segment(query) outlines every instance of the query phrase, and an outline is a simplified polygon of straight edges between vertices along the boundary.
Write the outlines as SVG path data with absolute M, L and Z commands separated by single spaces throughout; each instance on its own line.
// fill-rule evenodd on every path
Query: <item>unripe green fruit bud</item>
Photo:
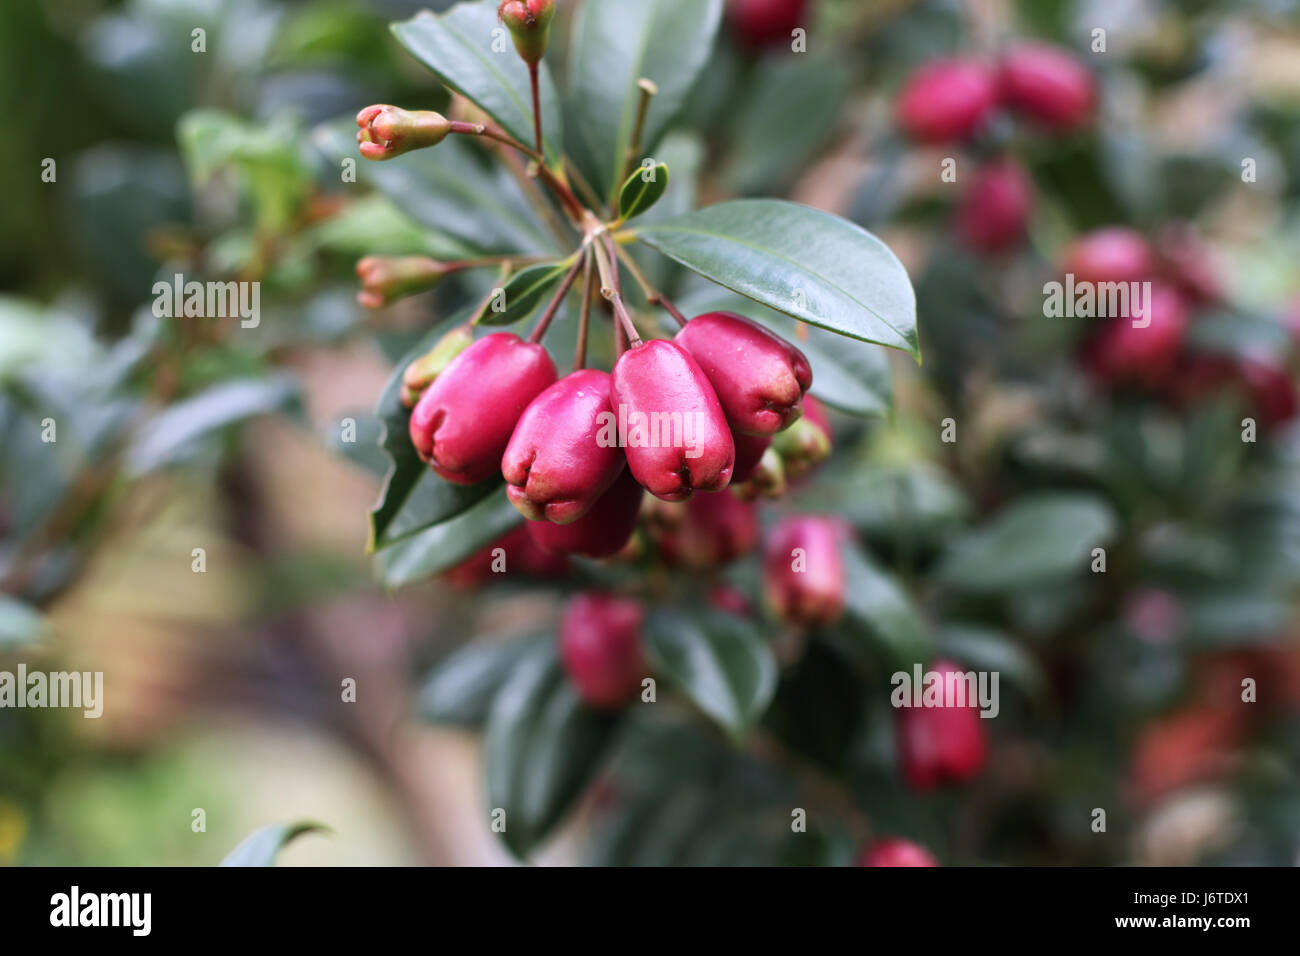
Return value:
M 445 334 L 429 352 L 412 362 L 406 369 L 403 376 L 402 403 L 406 408 L 413 408 L 423 392 L 447 366 L 451 361 L 473 343 L 473 330 L 468 324 L 456 328 Z
M 417 256 L 401 257 L 379 256 L 367 256 L 357 263 L 356 272 L 363 286 L 358 296 L 358 303 L 366 308 L 381 308 L 402 297 L 430 290 L 436 286 L 449 270 L 443 263 L 428 257 Z
M 535 66 L 544 56 L 548 47 L 550 27 L 555 13 L 554 0 L 506 0 L 499 6 L 498 15 L 510 31 L 516 49 L 522 59 L 531 66 Z
M 356 121 L 359 128 L 357 139 L 362 157 L 373 160 L 386 160 L 420 148 L 435 146 L 442 142 L 451 131 L 451 124 L 443 115 L 432 111 L 408 111 L 391 105 L 379 104 L 367 107 L 358 113 Z

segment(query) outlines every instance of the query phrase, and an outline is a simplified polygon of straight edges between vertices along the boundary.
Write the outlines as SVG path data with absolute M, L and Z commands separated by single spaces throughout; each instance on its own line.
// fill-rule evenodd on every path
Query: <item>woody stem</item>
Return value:
M 562 303 L 588 258 L 588 252 L 584 249 L 576 259 L 564 277 L 558 290 L 541 317 L 530 339 L 531 343 L 539 343 L 543 338 Z

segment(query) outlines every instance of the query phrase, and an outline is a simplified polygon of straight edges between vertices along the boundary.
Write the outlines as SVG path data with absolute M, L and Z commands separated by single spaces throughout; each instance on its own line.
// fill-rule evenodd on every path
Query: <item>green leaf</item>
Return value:
M 599 769 L 617 725 L 617 718 L 584 707 L 560 667 L 553 640 L 546 642 L 515 662 L 514 671 L 493 700 L 484 741 L 488 812 L 505 811 L 503 840 L 514 853 L 522 857 L 540 842 L 560 820 Z
M 277 853 L 291 841 L 304 834 L 314 832 L 332 832 L 329 827 L 310 821 L 301 821 L 292 824 L 267 826 L 256 830 L 231 851 L 218 865 L 225 867 L 273 867 Z
M 642 137 L 642 156 L 652 155 L 655 146 L 682 105 L 711 52 L 722 12 L 723 0 L 640 0 L 636 3 L 612 3 L 589 0 L 581 6 L 574 28 L 569 73 L 572 107 L 571 115 L 582 119 L 582 133 L 595 170 L 594 188 L 603 195 L 616 196 L 622 181 L 640 98 L 637 81 L 649 78 L 658 88 L 647 110 Z M 642 157 L 632 158 L 638 166 Z
M 391 463 L 377 502 L 371 512 L 369 551 L 374 552 L 390 547 L 431 527 L 459 516 L 500 487 L 500 481 L 489 480 L 475 486 L 461 486 L 445 481 L 420 460 L 409 438 L 409 411 L 401 403 L 402 377 L 407 366 L 430 349 L 450 329 L 467 321 L 471 313 L 467 311 L 435 328 L 400 360 L 380 399 L 377 414 L 384 426 L 380 444 Z
M 515 273 L 508 278 L 499 295 L 495 296 L 483 306 L 478 314 L 477 323 L 483 326 L 505 326 L 521 321 L 534 312 L 548 292 L 556 286 L 570 269 L 570 263 L 551 263 L 529 266 Z
M 383 583 L 391 589 L 427 579 L 459 564 L 509 531 L 524 519 L 506 497 L 504 487 L 498 486 L 494 491 L 459 515 L 404 538 L 377 555 L 378 572 Z
M 938 580 L 960 590 L 972 592 L 1007 592 L 1088 573 L 1092 550 L 1112 539 L 1118 531 L 1118 518 L 1107 501 L 1088 494 L 1047 492 L 1029 496 L 1007 507 L 989 523 L 954 540 L 935 571 Z
M 376 187 L 413 221 L 483 253 L 542 253 L 555 251 L 555 244 L 536 215 L 520 184 L 499 164 L 486 164 L 476 147 L 464 137 L 452 136 L 435 148 L 415 151 L 388 161 L 373 162 L 360 159 L 355 139 L 356 127 L 352 120 L 341 120 L 315 128 L 313 142 L 335 170 L 345 158 L 355 161 L 358 182 Z
M 532 146 L 535 140 L 528 67 L 517 55 L 497 17 L 497 3 L 486 0 L 476 3 L 462 2 L 439 16 L 424 10 L 409 21 L 392 24 L 392 30 L 400 43 L 453 90 L 473 101 L 521 143 Z M 559 169 L 563 136 L 559 98 L 545 61 L 539 65 L 539 85 L 544 136 L 544 153 L 549 166 Z
M 689 315 L 717 311 L 734 311 L 760 323 L 797 346 L 809 360 L 813 374 L 813 394 L 824 403 L 848 414 L 864 417 L 882 414 L 892 406 L 892 384 L 888 355 L 880 346 L 843 337 L 812 326 L 801 326 L 789 317 L 760 306 L 728 290 L 710 284 L 678 300 L 677 304 Z
M 308 238 L 315 247 L 342 255 L 360 258 L 367 255 L 424 255 L 445 260 L 476 258 L 479 246 L 470 246 L 439 231 L 425 228 L 403 213 L 394 201 L 382 194 L 373 194 L 347 204 L 341 211 L 309 231 Z
M 825 212 L 786 201 L 750 199 L 722 203 L 638 229 L 635 235 L 647 244 L 703 276 L 749 298 L 808 323 L 845 336 L 906 351 L 919 359 L 915 296 L 907 274 L 892 252 L 877 238 L 856 225 Z
M 258 415 L 295 406 L 298 394 L 295 384 L 284 377 L 265 380 L 240 380 L 223 382 L 169 407 L 140 429 L 127 454 L 127 469 L 137 475 L 160 468 L 185 456 L 196 442 L 213 432 Z
M 669 167 L 662 162 L 655 165 L 646 164 L 632 173 L 621 189 L 619 199 L 620 216 L 625 220 L 631 219 L 645 212 L 655 205 L 663 196 L 669 185 Z
M 943 626 L 940 635 L 939 654 L 953 657 L 958 661 L 975 669 L 999 673 L 1000 677 L 1008 679 L 1032 697 L 1041 698 L 1047 689 L 1046 677 L 1038 661 L 1007 634 L 983 626 L 960 623 L 951 623 Z
M 29 605 L 8 595 L 0 594 L 0 651 L 11 650 L 40 640 L 45 631 L 45 623 L 41 614 Z
M 927 661 L 931 655 L 931 639 L 926 623 L 901 583 L 872 560 L 853 543 L 842 547 L 846 577 L 846 611 L 849 621 L 858 627 L 841 627 L 840 632 L 860 642 L 864 638 L 872 640 L 885 648 L 893 664 L 900 666 Z
M 759 719 L 771 701 L 777 683 L 777 665 L 771 649 L 752 624 L 744 619 L 713 609 L 688 614 L 677 610 L 653 613 L 646 624 L 645 635 L 650 656 L 656 670 L 688 696 L 702 711 L 726 728 L 737 738 L 742 737 Z
M 446 723 L 464 726 L 477 726 L 487 718 L 494 696 L 522 659 L 542 643 L 554 641 L 553 635 L 539 635 L 527 638 L 480 641 L 462 647 L 440 662 L 427 678 L 419 694 L 419 713 L 423 719 L 437 723 Z

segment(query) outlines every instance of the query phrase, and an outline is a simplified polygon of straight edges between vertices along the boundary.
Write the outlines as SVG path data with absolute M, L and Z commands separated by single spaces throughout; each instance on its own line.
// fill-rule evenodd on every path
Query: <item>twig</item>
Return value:
M 539 343 L 546 333 L 560 306 L 576 279 L 578 274 L 588 260 L 589 252 L 585 247 L 564 277 L 557 292 L 539 320 L 529 340 L 533 343 Z
M 610 243 L 619 259 L 632 275 L 640 288 L 648 304 L 661 306 L 677 321 L 679 325 L 684 327 L 688 321 L 667 296 L 654 287 L 645 276 L 631 255 L 619 245 Z
M 586 361 L 590 316 L 594 296 L 596 273 L 593 267 L 592 257 L 588 256 L 585 263 L 584 287 L 574 367 L 575 371 L 585 367 Z

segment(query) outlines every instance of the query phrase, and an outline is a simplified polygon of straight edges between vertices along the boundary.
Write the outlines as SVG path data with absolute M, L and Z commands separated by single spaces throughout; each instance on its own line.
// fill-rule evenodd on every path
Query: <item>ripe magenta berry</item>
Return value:
M 566 672 L 582 699 L 591 706 L 602 709 L 616 709 L 634 700 L 648 671 L 642 647 L 641 630 L 644 613 L 639 602 L 596 593 L 585 593 L 572 598 L 563 613 L 559 628 L 561 658 Z
M 1089 233 L 1077 239 L 1066 249 L 1061 266 L 1061 274 L 1074 274 L 1076 283 L 1131 282 L 1151 279 L 1154 268 L 1154 261 L 1149 245 L 1136 231 L 1122 227 L 1107 227 Z
M 1286 368 L 1273 361 L 1261 358 L 1248 358 L 1240 362 L 1240 374 L 1256 417 L 1264 427 L 1282 426 L 1294 419 L 1300 409 L 1300 404 L 1295 381 Z
M 548 551 L 594 558 L 607 558 L 619 553 L 627 544 L 635 529 L 645 491 L 628 469 L 624 469 L 609 488 L 595 502 L 585 515 L 568 524 L 558 525 L 548 521 L 531 521 L 527 523 L 528 532 L 537 545 Z
M 413 408 L 420 396 L 456 356 L 473 344 L 473 330 L 470 325 L 456 327 L 441 337 L 431 350 L 408 365 L 403 374 L 401 401 L 404 407 Z
M 733 430 L 732 436 L 735 451 L 732 480 L 733 485 L 748 481 L 758 468 L 766 451 L 774 443 L 771 436 L 752 435 Z
M 896 119 L 903 131 L 911 138 L 924 143 L 938 144 L 964 140 L 973 135 L 992 113 L 997 100 L 997 82 L 993 71 L 982 63 L 965 59 L 948 59 L 931 62 L 922 67 L 907 80 L 899 94 L 896 105 Z
M 910 841 L 894 837 L 879 839 L 863 848 L 857 857 L 856 865 L 862 867 L 937 867 L 939 862 L 923 847 Z
M 1101 320 L 1102 326 L 1085 346 L 1085 365 L 1096 378 L 1114 384 L 1131 384 L 1151 388 L 1158 388 L 1168 383 L 1178 363 L 1187 327 L 1187 313 L 1181 297 L 1171 286 L 1153 283 L 1148 310 L 1149 323 L 1143 327 L 1134 326 L 1131 316 L 1126 316 Z
M 781 458 L 785 475 L 792 481 L 806 476 L 830 456 L 833 445 L 833 431 L 824 405 L 811 395 L 804 398 L 805 416 L 775 438 L 773 446 Z
M 729 22 L 740 45 L 755 49 L 790 42 L 794 30 L 802 26 L 806 27 L 805 14 L 808 0 L 728 0 L 727 11 Z
M 696 495 L 689 502 L 667 506 L 684 510 L 684 519 L 672 523 L 672 530 L 657 536 L 661 554 L 669 564 L 678 564 L 696 570 L 706 570 L 719 567 L 749 553 L 758 541 L 758 519 L 755 505 L 738 500 L 728 488 L 719 492 Z
M 552 359 L 541 345 L 525 342 L 512 333 L 493 333 L 476 342 L 452 360 L 423 395 L 410 417 L 410 436 L 417 451 L 443 479 L 458 484 L 476 484 L 500 472 L 502 457 L 519 417 L 534 398 L 555 381 L 556 373 Z
M 710 589 L 708 597 L 709 602 L 712 606 L 737 616 L 748 616 L 753 610 L 749 597 L 744 591 L 732 585 L 720 584 Z
M 666 340 L 653 340 L 627 350 L 616 363 L 612 373 L 611 404 L 620 421 L 628 421 L 625 451 L 631 472 L 646 489 L 658 497 L 671 501 L 688 499 L 695 491 L 718 491 L 728 486 L 734 466 L 734 445 L 722 407 L 705 373 L 691 356 L 679 346 Z
M 548 46 L 550 27 L 555 14 L 554 0 L 505 0 L 498 6 L 498 16 L 511 32 L 512 40 L 520 57 L 528 64 L 535 65 L 544 57 Z
M 1034 205 L 1034 189 L 1028 174 L 1019 162 L 1008 156 L 978 168 L 963 195 L 956 214 L 956 231 L 969 247 L 978 252 L 991 254 L 1005 251 L 1019 242 L 1023 236 Z
M 469 590 L 499 578 L 525 576 L 540 578 L 558 578 L 566 575 L 569 565 L 566 555 L 544 551 L 534 543 L 523 526 L 519 526 L 473 555 L 460 564 L 443 573 L 443 579 L 454 587 Z
M 509 499 L 526 518 L 567 524 L 584 515 L 625 468 L 626 458 L 616 443 L 600 442 L 602 413 L 609 413 L 610 376 L 601 370 L 586 369 L 574 372 L 547 388 L 528 405 L 515 427 L 501 464 Z
M 970 701 L 968 706 L 927 706 L 896 709 L 897 746 L 904 779 L 915 791 L 926 791 L 945 783 L 960 783 L 976 775 L 984 766 L 987 756 L 987 740 L 977 701 Z M 940 660 L 932 664 L 931 671 L 945 675 L 945 687 L 948 674 L 962 673 L 962 669 L 952 661 Z
M 728 421 L 734 430 L 755 435 L 772 435 L 786 428 L 802 415 L 802 397 L 812 383 L 812 368 L 803 353 L 784 339 L 745 317 L 729 312 L 714 312 L 695 317 L 676 335 L 675 342 L 699 363 L 717 395 Z
M 1213 305 L 1223 299 L 1223 277 L 1213 252 L 1190 228 L 1181 223 L 1164 228 L 1158 238 L 1157 247 L 1163 275 L 1178 288 L 1188 302 L 1195 305 Z
M 839 620 L 844 610 L 846 579 L 842 551 L 847 531 L 837 519 L 815 516 L 798 516 L 786 519 L 774 528 L 768 540 L 763 565 L 766 596 L 772 610 L 780 619 L 792 625 L 807 628 L 830 626 Z
M 1008 106 L 1051 130 L 1065 132 L 1079 127 L 1090 118 L 1095 98 L 1095 82 L 1091 73 L 1068 51 L 1059 47 L 1042 44 L 1024 44 L 1012 48 L 1004 55 L 999 73 L 1001 100 Z

